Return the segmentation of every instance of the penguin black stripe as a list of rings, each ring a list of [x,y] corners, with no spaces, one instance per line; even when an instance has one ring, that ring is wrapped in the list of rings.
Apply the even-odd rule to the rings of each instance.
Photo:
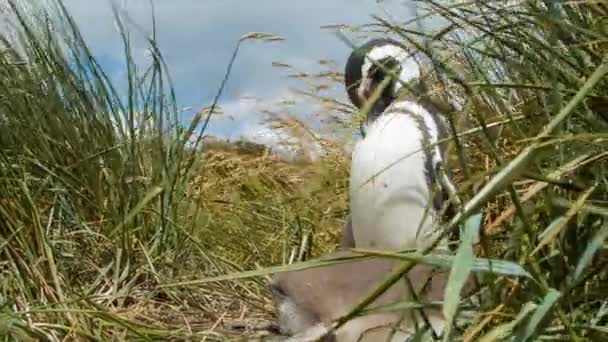
[[[429,188],[433,188],[436,184],[435,181],[437,178],[437,171],[438,163],[434,162],[432,155],[432,152],[435,147],[430,145],[432,144],[432,138],[428,127],[425,122],[423,117],[420,115],[404,108],[396,108],[388,107],[387,112],[402,114],[411,116],[415,121],[419,130],[422,134],[422,140],[420,145],[424,147],[423,149],[425,164],[425,169],[424,167],[426,181]],[[442,199],[444,195],[441,187],[438,187],[437,192],[434,197],[433,202],[435,210],[440,210],[442,205]]]

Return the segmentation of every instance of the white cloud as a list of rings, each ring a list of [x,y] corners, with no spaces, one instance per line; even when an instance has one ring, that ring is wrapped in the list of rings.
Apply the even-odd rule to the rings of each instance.
[[[247,126],[240,134],[241,139],[254,142],[268,146],[274,151],[285,155],[291,157],[302,154],[306,157],[314,160],[320,157],[324,151],[322,146],[313,139],[310,139],[306,137],[300,138],[290,136],[283,131],[272,128],[264,124]]]
[[[299,138],[289,135],[286,130],[278,129],[272,125],[271,115],[261,113],[265,110],[271,108],[285,100],[295,100],[294,95],[287,90],[283,90],[271,98],[260,99],[250,96],[246,96],[220,104],[221,113],[213,116],[205,134],[231,140],[244,140],[266,145],[274,151],[290,156],[294,156],[298,153],[305,153],[311,158],[316,158],[323,152],[322,147],[311,138],[306,136]],[[285,118],[279,114],[275,115]]]
[[[275,33],[287,38],[285,42],[269,43],[248,42],[242,46],[240,54],[235,64],[231,81],[226,90],[231,98],[236,97],[245,92],[266,95],[285,84],[281,74],[271,67],[271,62],[277,60],[294,64],[305,71],[314,66],[319,59],[335,59],[341,64],[350,50],[329,31],[320,29],[320,25],[331,23],[362,24],[370,21],[370,13],[381,13],[382,6],[390,7],[394,16],[407,17],[411,10],[398,1],[383,1],[381,6],[374,0],[359,1],[343,0],[326,1],[322,0],[298,1],[271,0],[262,2],[229,0],[223,1],[176,0],[156,0],[154,4],[159,45],[173,75],[180,98],[188,105],[195,105],[209,99],[222,78],[229,58],[238,39],[247,32],[258,31]],[[123,48],[120,36],[113,24],[114,20],[109,1],[63,0],[66,6],[79,24],[82,32],[96,54],[123,61]],[[148,0],[123,1],[128,14],[147,34],[151,33],[151,9]],[[146,47],[141,33],[132,27],[132,46],[135,52],[136,61],[142,61]]]
[[[286,37],[286,41],[273,43],[247,42],[242,46],[220,102],[225,114],[213,118],[209,132],[232,138],[241,135],[275,145],[281,138],[263,122],[259,107],[292,96],[286,88],[295,81],[286,79],[284,72],[271,66],[272,61],[287,62],[302,71],[310,72],[319,67],[317,61],[321,59],[334,59],[340,69],[350,52],[349,48],[328,30],[320,29],[323,24],[360,24],[372,22],[371,13],[385,17],[387,13],[395,20],[405,20],[412,16],[411,2],[402,0],[387,0],[380,2],[373,0],[356,1],[348,0],[332,0],[287,1],[281,0],[253,1],[231,0],[217,1],[183,0],[154,0],[158,44],[169,67],[180,106],[202,107],[209,104],[219,86],[236,42],[243,34],[253,31],[269,32]],[[113,65],[109,71],[119,89],[125,89],[123,47],[122,39],[115,26],[110,0],[95,1],[87,0],[63,0],[93,52],[105,64]],[[136,62],[146,64],[147,43],[142,35],[152,33],[150,0],[117,0],[118,4],[124,4],[129,16],[143,31],[130,27],[131,43]],[[291,111],[308,112],[300,101]],[[242,99],[246,95],[263,99],[258,101]]]

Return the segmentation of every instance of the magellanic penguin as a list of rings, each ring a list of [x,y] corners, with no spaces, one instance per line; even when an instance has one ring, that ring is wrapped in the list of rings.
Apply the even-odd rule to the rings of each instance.
[[[369,257],[317,267],[275,274],[270,285],[273,302],[276,310],[280,332],[291,337],[288,341],[327,341],[343,342],[360,341],[389,341],[398,342],[405,341],[417,332],[416,326],[431,328],[435,335],[441,335],[445,327],[445,323],[440,304],[423,308],[424,316],[420,310],[387,311],[373,313],[356,317],[329,335],[328,328],[331,323],[347,314],[371,291],[385,281],[392,270],[400,264],[400,260],[380,257]],[[423,264],[417,264],[405,275],[409,280],[409,286],[405,282],[397,282],[373,302],[369,307],[375,307],[401,301],[418,301],[423,304],[442,302],[450,270],[437,268]],[[467,279],[461,294],[465,296],[472,294],[475,287],[473,273]],[[338,251],[325,256],[331,258],[343,258],[355,255],[345,251]]]
[[[362,108],[380,84],[384,81],[385,86],[367,114],[363,128],[365,135],[353,148],[350,175],[350,215],[343,232],[343,236],[353,236],[350,240],[355,247],[401,250],[418,248],[439,233],[435,229],[440,210],[451,196],[452,210],[459,204],[455,187],[445,171],[441,148],[437,143],[445,134],[445,124],[441,118],[416,101],[398,97],[402,82],[419,76],[420,70],[412,55],[397,42],[389,39],[376,39],[367,42],[352,52],[346,64],[344,80],[349,98],[356,107]],[[447,243],[445,238],[440,246],[445,249]]]

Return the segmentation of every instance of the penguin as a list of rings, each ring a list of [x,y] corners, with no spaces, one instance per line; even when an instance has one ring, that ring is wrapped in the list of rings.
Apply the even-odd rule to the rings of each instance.
[[[419,77],[420,69],[414,55],[396,41],[386,38],[370,40],[353,51],[347,61],[344,74],[345,87],[350,100],[358,109],[363,107],[383,81],[389,81],[372,104],[361,126],[363,138],[355,144],[352,154],[349,185],[350,213],[343,230],[343,235],[351,237],[342,241],[349,242],[354,246],[340,245],[341,249],[350,247],[401,250],[417,249],[440,233],[436,228],[442,218],[438,215],[449,197],[453,199],[448,207],[452,214],[460,204],[455,187],[444,167],[443,152],[437,142],[446,135],[445,123],[437,113],[414,99],[398,96],[403,83]],[[447,249],[447,242],[444,238],[439,247]]]
[[[317,267],[274,274],[270,284],[272,299],[277,315],[278,330],[284,335],[290,336],[292,341],[315,341],[326,333],[320,341],[386,341],[392,332],[392,328],[396,327],[396,333],[390,341],[404,341],[416,334],[416,325],[422,326],[425,321],[433,331],[427,330],[432,334],[441,335],[445,327],[445,320],[440,305],[432,306],[423,309],[424,317],[419,310],[409,310],[371,313],[354,318],[331,334],[327,334],[329,325],[349,312],[374,288],[380,285],[400,262],[396,259],[377,257],[366,257]],[[405,275],[410,282],[400,281],[395,283],[382,295],[377,298],[369,307],[391,304],[397,301],[419,301],[423,303],[442,302],[450,271],[425,264],[417,264]],[[467,279],[461,293],[467,297],[476,290],[472,273]],[[355,255],[346,251],[335,251],[325,256],[331,258],[343,258]]]

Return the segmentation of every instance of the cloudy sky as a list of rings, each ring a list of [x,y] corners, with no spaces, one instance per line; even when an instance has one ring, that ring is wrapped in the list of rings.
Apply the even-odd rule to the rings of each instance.
[[[321,29],[321,25],[334,24],[358,25],[372,22],[371,13],[403,21],[412,17],[414,6],[410,0],[308,0],[304,1],[292,0],[153,0],[160,49],[168,63],[175,87],[180,107],[192,106],[195,110],[210,104],[220,84],[237,40],[246,33],[254,31],[268,32],[285,37],[284,41],[270,43],[250,41],[242,46],[221,101],[225,113],[212,121],[208,132],[226,137],[246,136],[254,139],[265,132],[253,102],[242,97],[256,97],[269,102],[288,96],[290,88],[298,85],[288,79],[286,71],[271,66],[273,61],[288,63],[304,73],[319,70],[319,59],[332,59],[341,70],[351,50],[329,29]],[[124,84],[123,45],[115,27],[109,1],[63,0],[96,56],[118,85]],[[120,1],[130,16],[146,33],[150,33],[152,25],[150,0]],[[146,47],[139,32],[131,30],[134,38],[133,47],[137,60],[144,61]],[[336,89],[335,96],[345,99],[344,90]]]

